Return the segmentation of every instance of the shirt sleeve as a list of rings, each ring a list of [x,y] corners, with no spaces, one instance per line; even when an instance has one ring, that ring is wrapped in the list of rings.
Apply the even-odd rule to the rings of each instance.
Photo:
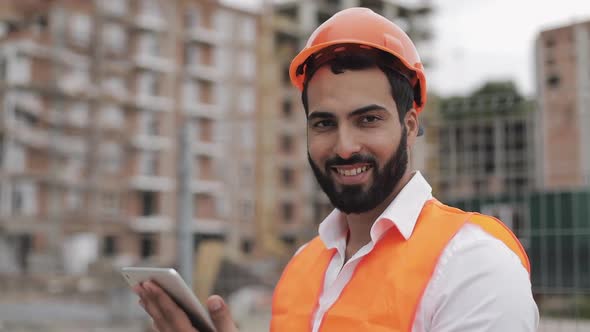
[[[532,295],[529,275],[517,255],[508,248],[504,243],[487,233],[477,225],[468,224],[462,228],[445,249],[438,263],[430,283],[425,291],[416,319],[413,331],[448,332],[470,331],[487,332],[501,332],[505,331],[522,332],[532,332],[537,330],[539,315],[537,307]]]

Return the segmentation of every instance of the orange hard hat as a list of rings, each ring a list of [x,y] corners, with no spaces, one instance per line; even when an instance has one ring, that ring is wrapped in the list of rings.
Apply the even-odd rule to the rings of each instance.
[[[292,84],[301,91],[306,78],[307,60],[313,55],[317,55],[319,51],[328,50],[334,52],[343,51],[336,45],[356,45],[363,48],[374,48],[390,54],[397,58],[406,71],[410,72],[413,76],[410,82],[415,91],[414,107],[419,114],[422,110],[426,101],[426,80],[421,60],[414,44],[405,32],[391,21],[367,8],[348,8],[337,13],[318,27],[309,38],[305,47],[291,62],[289,73]]]

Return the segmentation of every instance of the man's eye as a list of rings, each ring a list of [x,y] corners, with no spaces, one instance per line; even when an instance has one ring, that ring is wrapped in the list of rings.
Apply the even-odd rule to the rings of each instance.
[[[368,115],[363,117],[362,116],[361,122],[364,123],[372,123],[378,121],[380,118],[376,116]]]
[[[312,126],[315,128],[326,128],[334,126],[334,121],[332,120],[322,120],[317,122]]]

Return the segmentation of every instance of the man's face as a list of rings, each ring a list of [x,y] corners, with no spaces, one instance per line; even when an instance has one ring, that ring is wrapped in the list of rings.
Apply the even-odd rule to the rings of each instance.
[[[308,158],[313,171],[320,185],[335,207],[345,213],[361,213],[371,210],[384,201],[392,192],[406,171],[408,158],[405,127],[400,124],[397,109],[390,91],[390,85],[384,73],[378,68],[362,70],[349,70],[339,74],[333,74],[329,67],[323,67],[318,70],[308,84]]]

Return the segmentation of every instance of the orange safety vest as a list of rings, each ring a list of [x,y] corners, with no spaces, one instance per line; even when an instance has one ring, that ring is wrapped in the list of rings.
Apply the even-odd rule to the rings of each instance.
[[[445,205],[433,199],[427,202],[421,212],[412,235],[409,239],[405,240],[395,227],[389,230],[375,246],[371,252],[360,261],[349,282],[344,288],[340,296],[324,316],[319,331],[399,331],[411,331],[420,300],[433,274],[440,256],[447,245],[466,222],[479,225],[487,232],[503,242],[519,256],[524,267],[530,272],[530,265],[525,251],[516,237],[503,223],[492,217],[474,213],[469,213]],[[313,319],[323,287],[325,271],[337,249],[328,250],[317,236],[298,254],[288,264],[274,292],[271,325],[271,331],[279,332],[292,331],[311,331]]]

